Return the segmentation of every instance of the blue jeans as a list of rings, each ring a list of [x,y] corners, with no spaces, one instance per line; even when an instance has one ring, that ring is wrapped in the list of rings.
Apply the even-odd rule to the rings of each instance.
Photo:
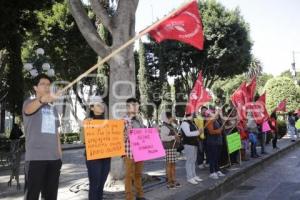
[[[256,147],[257,145],[257,137],[255,133],[251,133],[250,131],[249,135],[249,139],[251,144],[251,157],[253,157],[257,155]]]
[[[102,200],[103,198],[103,188],[110,170],[110,163],[111,159],[109,158],[104,158],[106,159],[88,160],[86,161],[86,165],[88,170],[89,186],[89,200]]]

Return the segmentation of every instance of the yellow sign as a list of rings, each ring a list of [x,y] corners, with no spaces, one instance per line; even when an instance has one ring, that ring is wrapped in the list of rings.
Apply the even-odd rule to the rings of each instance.
[[[124,137],[124,120],[84,120],[84,132],[85,138],[86,152],[87,160],[92,160],[111,157],[121,156],[125,154]]]

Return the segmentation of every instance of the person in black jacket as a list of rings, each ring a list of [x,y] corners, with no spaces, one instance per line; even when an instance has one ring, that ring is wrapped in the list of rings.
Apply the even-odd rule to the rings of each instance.
[[[199,142],[199,131],[193,120],[193,115],[191,114],[187,114],[186,116],[186,120],[183,121],[181,125],[182,134],[183,138],[184,149],[186,156],[186,163],[185,165],[187,177],[187,181],[192,184],[198,184],[199,181],[203,181],[196,174],[196,166],[197,154]]]

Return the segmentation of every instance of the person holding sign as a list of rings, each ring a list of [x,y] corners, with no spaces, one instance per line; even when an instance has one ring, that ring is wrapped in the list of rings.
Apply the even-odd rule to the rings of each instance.
[[[225,123],[224,130],[225,136],[227,139],[227,136],[232,134],[233,133],[237,133],[238,131],[237,126],[237,122],[238,118],[236,109],[234,108],[230,108],[227,112],[227,116],[228,118]],[[240,152],[236,151],[232,152],[228,152],[228,149],[226,149],[226,153],[230,154],[229,155],[230,163],[233,164],[237,164],[238,162],[238,153]],[[228,146],[228,142],[227,140],[227,144]],[[239,136],[240,138],[240,135]]]
[[[208,152],[210,169],[210,173],[209,177],[213,179],[217,179],[221,177],[225,176],[220,170],[219,164],[223,142],[223,140],[222,133],[223,135],[222,121],[220,115],[221,110],[217,110],[216,113],[211,112],[209,115],[210,118],[207,123],[208,134],[207,138]]]
[[[86,164],[88,173],[89,183],[89,200],[102,200],[103,198],[103,193],[104,185],[107,179],[110,169],[110,165],[111,159],[110,157],[108,158],[96,159],[90,160],[86,160]],[[105,108],[103,102],[102,98],[99,96],[92,96],[90,99],[89,103],[90,111],[89,109],[90,115],[88,119],[85,120],[101,120],[105,118],[104,115]],[[84,134],[83,135],[83,143],[85,143]]]
[[[139,110],[139,101],[135,98],[129,98],[126,102],[127,114],[124,118],[125,122],[125,152],[126,154],[124,159],[125,161],[125,190],[126,200],[133,200],[134,198],[133,192],[132,189],[132,184],[134,184],[136,193],[136,200],[145,200],[144,195],[142,184],[142,179],[143,163],[142,161],[138,162],[134,162],[129,139],[129,135],[132,128],[145,128],[140,117],[138,116]]]
[[[175,173],[176,154],[177,152],[176,146],[178,146],[180,138],[176,132],[175,128],[172,125],[173,120],[171,112],[163,112],[162,115],[162,119],[163,123],[160,130],[160,134],[163,145],[166,152],[166,172],[168,184],[167,187],[170,189],[174,189],[181,186],[180,183],[176,182]]]
[[[41,74],[34,79],[34,84],[33,88],[35,92],[36,96],[35,98],[26,100],[24,103],[22,113],[23,111],[24,126],[26,141],[25,146],[26,150],[25,157],[25,200],[38,200],[41,192],[43,198],[46,200],[56,200],[59,182],[60,171],[62,164],[61,157],[62,159],[62,153],[58,128],[59,126],[58,113],[55,107],[49,104],[55,101],[57,97],[53,96],[50,92],[51,79],[47,75]]]
[[[199,131],[197,126],[196,125],[193,120],[193,114],[186,114],[186,120],[183,121],[181,125],[182,134],[183,138],[183,142],[186,156],[186,163],[185,165],[187,177],[187,181],[192,184],[198,184],[198,182],[203,181],[196,174],[196,166],[197,154],[200,136],[199,138]]]

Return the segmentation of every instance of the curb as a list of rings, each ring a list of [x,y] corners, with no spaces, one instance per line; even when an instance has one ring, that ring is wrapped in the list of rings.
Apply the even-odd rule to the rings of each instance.
[[[85,146],[82,144],[77,144],[73,145],[62,145],[62,149],[63,151],[66,150],[83,149]]]
[[[299,147],[300,141],[295,141],[294,143],[285,147],[281,149],[275,153],[269,155],[263,159],[262,159],[257,162],[250,164],[241,170],[234,173],[223,180],[212,185],[212,187],[209,187],[195,194],[195,193],[185,199],[194,200],[207,200],[207,199],[211,200],[215,200],[219,198],[229,192],[235,189],[236,187],[256,173],[261,170],[268,166],[271,163],[277,160],[298,147]]]

